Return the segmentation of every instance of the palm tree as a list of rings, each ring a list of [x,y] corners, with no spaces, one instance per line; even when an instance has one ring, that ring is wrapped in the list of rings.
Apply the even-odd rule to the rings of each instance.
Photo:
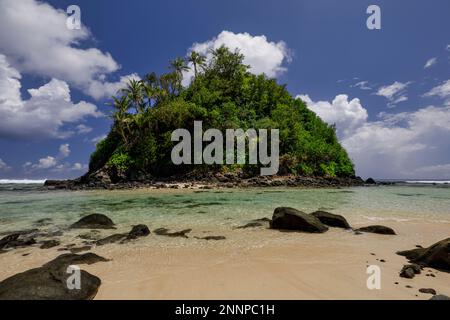
[[[202,55],[195,51],[192,51],[189,57],[188,56],[188,61],[192,63],[194,68],[194,73],[195,77],[197,77],[198,71],[198,67],[204,68],[206,60],[206,57]]]
[[[175,73],[177,75],[178,85],[177,87],[179,91],[181,88],[181,82],[183,78],[183,72],[189,70],[189,68],[186,64],[186,61],[182,58],[178,57],[171,61],[170,62],[170,69],[172,69]]]
[[[113,103],[108,103],[108,105],[112,105],[115,109],[112,116],[116,124],[116,127],[124,142],[126,146],[128,143],[127,135],[125,129],[126,127],[129,133],[129,120],[130,122],[128,111],[130,107],[130,101],[128,97],[124,95],[119,98],[113,97]]]
[[[122,89],[121,92],[125,94],[132,101],[137,113],[142,113],[144,110],[143,95],[143,91],[142,82],[138,80],[132,79],[130,79],[128,83],[126,88]]]

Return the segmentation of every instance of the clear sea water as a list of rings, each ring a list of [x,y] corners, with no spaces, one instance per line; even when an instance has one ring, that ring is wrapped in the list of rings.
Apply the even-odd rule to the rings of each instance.
[[[121,228],[129,230],[130,225],[141,223],[149,225],[152,230],[161,227],[176,229],[197,227],[201,228],[205,227],[228,228],[243,224],[253,219],[271,216],[277,206],[290,206],[306,212],[311,212],[320,209],[343,215],[353,222],[372,220],[376,221],[391,220],[399,221],[414,220],[423,220],[437,223],[450,221],[450,188],[446,185],[417,185],[362,187],[340,189],[315,189],[279,188],[199,190],[149,190],[101,191],[48,191],[38,184],[0,184],[0,235],[15,230],[21,230],[35,227],[38,220],[50,217],[52,228],[66,228],[82,216],[93,213],[107,214]]]

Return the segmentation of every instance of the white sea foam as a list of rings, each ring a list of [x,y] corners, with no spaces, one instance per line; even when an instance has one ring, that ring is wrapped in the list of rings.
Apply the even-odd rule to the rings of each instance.
[[[407,181],[404,182],[408,183],[427,184],[450,184],[450,180],[411,180]]]
[[[43,185],[46,180],[39,180],[21,179],[0,179],[0,184],[41,184]]]

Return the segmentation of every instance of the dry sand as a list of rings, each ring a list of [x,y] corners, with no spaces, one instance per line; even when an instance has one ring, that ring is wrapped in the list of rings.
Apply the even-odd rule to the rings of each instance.
[[[399,235],[394,236],[370,234],[356,235],[349,231],[332,228],[325,234],[286,233],[263,228],[215,230],[205,233],[194,228],[189,239],[164,237],[153,234],[129,244],[113,244],[93,248],[92,251],[112,261],[80,267],[101,278],[102,284],[95,299],[429,299],[431,295],[417,292],[421,288],[433,288],[440,294],[450,295],[450,274],[427,268],[413,279],[400,278],[398,274],[403,265],[407,263],[406,259],[394,253],[399,250],[411,249],[418,245],[428,246],[450,236],[450,223],[444,223],[383,221],[383,224],[394,228]],[[0,255],[0,280],[42,264],[62,253],[55,248],[46,250],[35,248],[24,248]],[[381,289],[369,290],[366,285],[368,275],[366,269],[368,265],[378,265],[381,269]],[[228,239],[219,241],[197,240],[192,236],[223,235]],[[431,270],[437,277],[424,276]]]

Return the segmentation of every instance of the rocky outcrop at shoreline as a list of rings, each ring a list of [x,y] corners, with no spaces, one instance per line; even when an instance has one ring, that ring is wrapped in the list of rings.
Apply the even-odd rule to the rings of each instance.
[[[157,189],[166,188],[233,188],[237,187],[241,188],[252,187],[310,187],[314,188],[331,187],[346,187],[368,185],[359,177],[350,177],[346,178],[332,177],[307,177],[290,175],[280,176],[260,176],[248,177],[238,173],[209,173],[193,175],[177,176],[166,178],[151,179],[147,178],[132,180],[123,179],[113,183],[106,173],[102,172],[95,172],[73,180],[47,180],[45,183],[45,188],[57,190],[61,189],[74,190],[99,189],[122,189],[153,188]]]

